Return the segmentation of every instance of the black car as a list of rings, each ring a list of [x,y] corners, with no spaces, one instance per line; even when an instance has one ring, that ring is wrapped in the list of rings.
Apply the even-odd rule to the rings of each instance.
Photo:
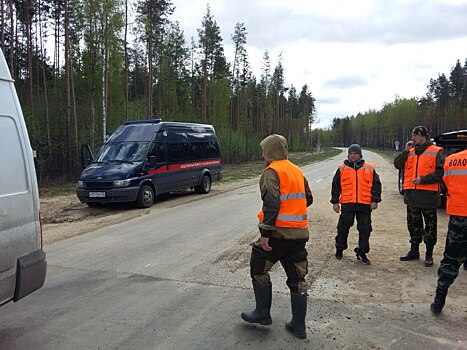
[[[436,145],[440,147],[444,148],[446,157],[451,154],[459,152],[467,148],[467,130],[460,130],[458,131],[453,131],[444,133],[437,136],[433,140]],[[403,170],[399,170],[398,185],[399,193],[403,195],[404,191],[402,186],[403,184]],[[446,193],[446,188],[444,182],[441,181],[441,194],[442,202],[445,203]]]

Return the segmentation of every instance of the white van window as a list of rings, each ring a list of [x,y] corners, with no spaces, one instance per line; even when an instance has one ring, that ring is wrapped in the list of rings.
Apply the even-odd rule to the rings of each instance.
[[[0,196],[23,192],[28,190],[25,161],[20,142],[20,137],[16,123],[11,117],[0,116],[0,161],[2,165],[1,167]]]

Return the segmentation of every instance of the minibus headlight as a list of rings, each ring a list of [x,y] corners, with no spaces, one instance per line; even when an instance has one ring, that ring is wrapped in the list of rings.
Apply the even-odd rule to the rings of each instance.
[[[115,180],[113,183],[114,187],[128,187],[130,185],[131,181],[131,179],[127,179],[123,180]]]
[[[77,188],[84,188],[84,182],[80,180],[77,182]]]

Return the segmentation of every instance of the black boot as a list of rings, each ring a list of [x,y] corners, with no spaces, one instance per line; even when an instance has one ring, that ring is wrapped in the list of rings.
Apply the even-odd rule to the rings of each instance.
[[[424,263],[425,266],[428,267],[433,266],[434,263],[433,258],[433,250],[434,246],[432,245],[426,245],[426,253]]]
[[[464,262],[463,266],[464,270],[467,270],[467,262]]]
[[[306,339],[306,333],[305,320],[307,308],[307,294],[304,294],[292,292],[291,295],[292,317],[291,321],[285,324],[286,329],[296,336],[298,338],[302,339]]]
[[[445,302],[448,290],[443,290],[438,287],[436,290],[436,295],[434,301],[431,305],[431,309],[432,313],[436,315],[440,314],[445,304]]]
[[[409,252],[405,255],[400,257],[400,261],[406,261],[417,260],[420,258],[419,249],[419,243],[411,243],[411,247]]]
[[[336,247],[336,251],[335,255],[336,259],[341,260],[343,257],[343,250],[339,248]]]
[[[253,282],[253,286],[255,297],[256,302],[256,306],[255,310],[242,312],[241,316],[243,320],[247,322],[254,323],[258,323],[262,325],[270,325],[272,322],[270,312],[272,297],[272,284],[267,285]]]

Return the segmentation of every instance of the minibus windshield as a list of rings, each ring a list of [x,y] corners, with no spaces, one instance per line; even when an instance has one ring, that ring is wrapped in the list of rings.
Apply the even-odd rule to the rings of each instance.
[[[148,142],[121,142],[119,143],[113,143],[104,145],[97,157],[96,162],[108,162],[112,161],[129,162],[137,162],[141,161],[145,158],[148,146]]]

